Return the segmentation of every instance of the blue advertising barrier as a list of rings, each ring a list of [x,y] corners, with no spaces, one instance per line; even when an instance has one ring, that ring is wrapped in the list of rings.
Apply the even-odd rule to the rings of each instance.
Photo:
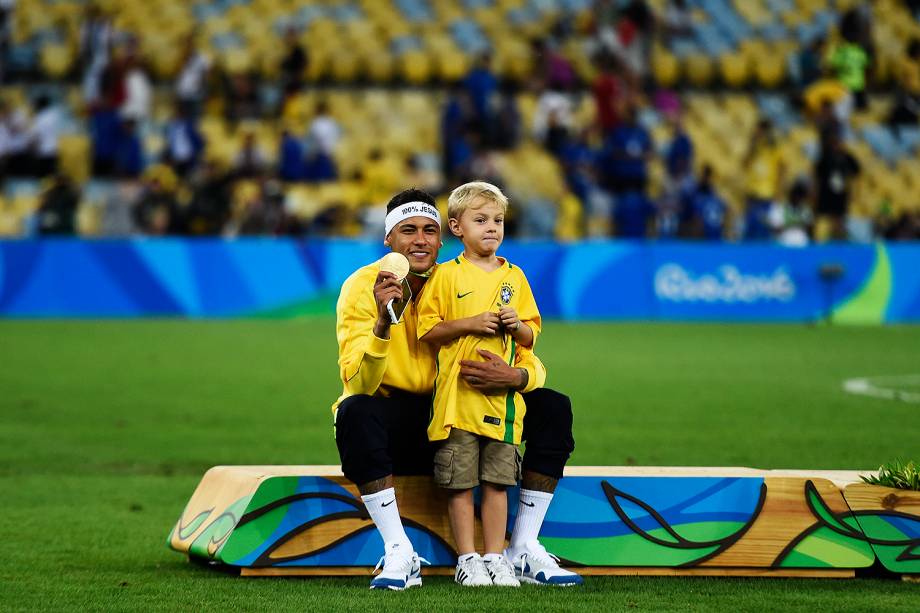
[[[838,323],[886,323],[920,321],[920,244],[830,245],[796,248],[762,245],[659,243],[605,241],[564,244],[549,242],[508,242],[502,245],[501,253],[526,271],[544,317],[579,320],[814,321],[830,314]],[[268,316],[279,317],[331,311],[341,283],[356,269],[385,253],[382,243],[348,240],[303,241],[270,238],[237,240],[185,239],[0,241],[0,317],[165,317],[212,318]],[[455,241],[442,248],[442,260],[455,256],[460,247]]]

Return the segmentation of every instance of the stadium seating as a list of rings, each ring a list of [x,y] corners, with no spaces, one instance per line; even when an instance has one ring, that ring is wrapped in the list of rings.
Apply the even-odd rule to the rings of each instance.
[[[533,69],[534,59],[528,39],[548,35],[561,18],[567,18],[573,34],[560,49],[586,84],[596,75],[591,59],[593,18],[590,0],[455,2],[445,0],[349,1],[300,3],[286,0],[218,0],[211,2],[105,0],[96,3],[111,14],[116,26],[135,33],[156,78],[170,80],[178,72],[183,38],[194,31],[198,43],[227,73],[256,72],[267,80],[262,95],[280,100],[274,81],[284,50],[280,40],[289,27],[297,27],[310,59],[305,77],[315,85],[287,102],[279,121],[268,117],[233,127],[221,115],[221,100],[209,100],[200,127],[207,143],[206,157],[226,166],[234,159],[245,131],[255,132],[259,147],[274,163],[282,127],[303,131],[313,116],[318,99],[325,99],[344,132],[335,156],[348,206],[359,206],[354,178],[376,146],[385,143],[390,177],[407,154],[439,154],[438,122],[444,95],[441,86],[464,76],[479,53],[490,49],[497,75],[524,83]],[[701,89],[682,96],[688,115],[687,127],[697,150],[697,165],[711,164],[733,212],[740,211],[743,193],[741,161],[747,144],[738,134],[749,134],[758,116],[768,116],[782,133],[781,145],[790,176],[808,174],[817,151],[816,134],[783,95],[750,94],[751,87],[768,93],[790,83],[789,59],[818,34],[833,30],[839,11],[858,4],[851,0],[691,0],[692,26],[690,34],[656,42],[650,59],[651,76],[661,88],[693,86]],[[890,92],[871,96],[868,109],[854,114],[851,148],[869,172],[864,173],[854,208],[871,217],[883,206],[895,211],[918,210],[920,202],[908,188],[915,186],[920,129],[893,130],[883,124],[895,100]],[[83,3],[57,0],[23,0],[14,14],[14,46],[9,57],[11,70],[57,81],[75,72]],[[511,190],[559,203],[569,196],[558,165],[526,135],[519,150],[497,155]],[[873,2],[873,35],[877,50],[877,82],[889,83],[907,40],[920,34],[920,24],[895,0]],[[65,105],[70,122],[60,145],[63,170],[82,184],[89,178],[88,135],[80,117],[84,110],[79,86],[63,87],[56,98]],[[143,134],[149,160],[163,148],[162,125],[171,113],[168,85],[155,96],[153,125]],[[594,117],[590,95],[577,93],[576,130],[588,126]],[[643,114],[660,151],[670,138],[659,115]],[[0,92],[15,107],[24,107],[35,92],[18,84]],[[7,207],[0,234],[16,234],[23,226],[15,211],[27,212],[30,207]],[[536,98],[528,89],[517,98],[527,135]],[[664,171],[657,159],[651,166],[651,194],[661,193]],[[572,215],[559,212],[558,236],[572,235]],[[318,189],[298,186],[291,202],[316,202],[301,195]],[[293,209],[307,219],[318,209],[298,204]],[[2,195],[7,204],[20,201],[9,184]],[[649,6],[661,13],[667,2],[655,0]],[[381,197],[383,190],[365,189],[360,193]]]

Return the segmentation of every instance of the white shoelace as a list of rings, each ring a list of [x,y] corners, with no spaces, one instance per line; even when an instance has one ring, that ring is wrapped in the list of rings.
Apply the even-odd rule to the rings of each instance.
[[[488,564],[487,568],[493,572],[496,576],[509,577],[515,577],[515,572],[514,567],[508,559],[504,557],[499,561]]]
[[[526,566],[527,560],[529,558],[546,566],[554,568],[559,568],[559,558],[546,550],[538,540],[532,543],[528,543],[528,551],[521,555],[521,565],[520,567],[521,577],[523,577]]]
[[[470,578],[476,578],[491,581],[491,577],[484,562],[481,557],[474,557],[459,563],[460,569],[464,571]]]
[[[421,565],[430,565],[430,562],[421,557],[417,557],[413,554],[406,555],[399,552],[391,551],[382,556],[372,572],[375,573],[382,567],[385,571],[390,559],[398,559],[396,569],[404,572],[407,574],[411,574],[414,559],[417,559]]]

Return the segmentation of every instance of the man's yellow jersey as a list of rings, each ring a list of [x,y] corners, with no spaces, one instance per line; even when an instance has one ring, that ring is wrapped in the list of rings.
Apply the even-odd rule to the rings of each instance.
[[[418,340],[416,300],[412,299],[408,304],[399,324],[390,325],[390,339],[382,339],[375,336],[373,331],[378,317],[373,288],[381,266],[379,260],[357,270],[343,284],[336,307],[336,332],[339,350],[339,369],[344,388],[342,394],[333,405],[333,413],[344,398],[358,394],[389,396],[392,389],[414,394],[430,394],[435,376],[435,348]]]
[[[519,348],[509,333],[500,330],[495,337],[472,335],[460,337],[439,348],[431,420],[428,430],[429,439],[433,441],[445,439],[453,427],[490,438],[514,444],[520,444],[525,407],[521,394],[512,390],[505,394],[487,396],[468,385],[460,376],[460,360],[482,360],[476,349],[487,350],[502,357],[507,363],[516,366],[523,360],[535,359],[530,348]],[[422,337],[439,323],[475,316],[487,311],[498,312],[503,305],[514,308],[523,324],[532,327],[535,341],[541,329],[541,319],[531,288],[522,270],[504,260],[498,269],[487,272],[461,256],[440,265],[426,284],[418,305],[418,336]],[[540,381],[530,381],[527,387],[542,386],[546,372],[540,369]]]

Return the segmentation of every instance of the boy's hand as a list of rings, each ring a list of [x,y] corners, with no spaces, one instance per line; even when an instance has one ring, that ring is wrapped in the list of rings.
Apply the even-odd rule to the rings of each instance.
[[[499,312],[499,316],[502,324],[506,329],[512,332],[517,331],[521,324],[521,322],[518,315],[514,309],[510,307],[502,307]]]
[[[491,312],[485,312],[481,314],[468,319],[469,326],[468,330],[470,334],[485,336],[494,336],[498,332],[501,322],[498,314]]]

